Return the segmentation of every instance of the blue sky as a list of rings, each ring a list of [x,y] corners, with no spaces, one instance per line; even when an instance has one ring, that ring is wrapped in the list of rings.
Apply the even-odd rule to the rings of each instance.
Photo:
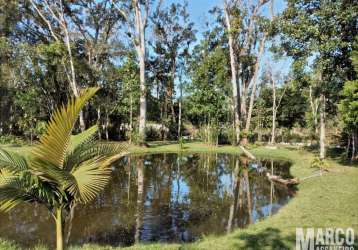
[[[198,30],[197,38],[201,39],[202,37],[200,33],[203,31],[205,22],[208,21],[212,21],[208,12],[211,9],[216,6],[222,7],[223,3],[223,0],[188,0],[188,11],[190,15],[190,19],[195,23],[196,30]],[[272,57],[271,53],[266,50],[263,60],[263,64],[270,63],[273,71],[279,71],[284,74],[287,74],[289,70],[292,61],[288,58],[278,61],[273,61],[273,57]],[[285,0],[274,0],[274,11],[275,15],[282,12],[286,5]],[[174,3],[182,2],[182,0],[164,0],[164,3],[168,5]],[[262,8],[262,13],[267,16],[268,10],[268,4]]]
[[[198,40],[202,39],[201,33],[202,33],[205,27],[205,23],[213,21],[212,18],[208,12],[214,7],[217,6],[222,7],[223,3],[223,0],[188,0],[188,13],[189,11],[191,21],[194,22],[196,30],[198,31],[197,36]],[[266,49],[266,50],[261,61],[260,69],[260,73],[258,79],[259,80],[262,72],[266,65],[270,64],[274,74],[279,71],[282,74],[287,75],[289,71],[292,60],[289,58],[285,58],[278,61],[274,61],[272,54]],[[275,15],[282,12],[286,5],[285,0],[274,0],[274,11]],[[183,3],[183,0],[165,0],[162,2],[166,5],[170,5],[172,3]],[[261,10],[264,15],[268,15],[268,3]]]

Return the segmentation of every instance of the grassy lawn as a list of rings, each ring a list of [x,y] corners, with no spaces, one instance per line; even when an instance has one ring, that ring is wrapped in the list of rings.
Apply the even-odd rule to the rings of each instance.
[[[152,249],[295,249],[295,227],[313,227],[332,228],[339,227],[343,228],[352,227],[357,235],[358,231],[358,167],[349,167],[332,160],[327,160],[329,172],[321,176],[303,180],[298,186],[297,195],[285,206],[280,209],[278,213],[245,229],[238,229],[230,234],[223,236],[207,236],[197,242],[190,244],[165,244],[137,245],[125,249],[141,249],[145,250]],[[296,177],[303,178],[311,175],[316,170],[309,166],[315,155],[302,149],[286,148],[271,149],[263,147],[250,149],[252,153],[259,157],[267,157],[292,161],[291,174]],[[241,152],[239,148],[231,146],[210,147],[200,143],[189,143],[184,145],[183,151],[200,152],[206,152],[210,151],[236,154]],[[149,148],[131,147],[130,152],[134,154],[141,153],[176,152],[180,149],[176,143],[151,143]],[[14,244],[0,239],[0,249],[21,249]],[[115,249],[110,247],[87,245],[79,247],[72,247],[73,250],[94,249]],[[25,154],[28,148],[11,148]],[[358,250],[358,238],[355,243]]]

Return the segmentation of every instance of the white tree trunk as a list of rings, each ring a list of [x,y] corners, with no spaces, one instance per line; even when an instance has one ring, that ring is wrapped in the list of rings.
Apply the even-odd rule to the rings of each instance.
[[[178,122],[178,139],[182,138],[181,137],[181,131],[182,115],[182,84],[180,81],[180,92],[179,107]]]
[[[68,30],[68,26],[66,21],[64,12],[64,8],[61,1],[59,1],[59,4],[50,5],[46,0],[45,5],[48,9],[51,16],[59,25],[62,30],[63,34],[63,41],[66,47],[68,55],[70,68],[70,77],[67,72],[66,71],[72,93],[75,97],[79,97],[79,92],[77,87],[75,70],[72,53],[70,43],[70,35]],[[50,31],[51,35],[55,41],[59,41],[59,37],[55,33],[50,20],[46,18],[44,14],[33,0],[30,0],[30,2],[37,12],[41,18],[46,24]],[[81,132],[85,130],[85,124],[83,112],[81,110],[79,119]],[[66,65],[64,65],[65,69],[67,71]]]
[[[354,131],[352,134],[352,149],[351,162],[353,162],[355,158],[355,151],[356,151],[355,147],[356,135]]]
[[[254,72],[252,80],[253,81],[252,85],[252,89],[251,93],[250,98],[249,108],[247,117],[246,122],[245,130],[248,132],[250,128],[251,122],[252,112],[255,98],[257,85],[257,77],[259,69],[260,61],[264,50],[265,44],[266,36],[265,34],[260,42],[259,49],[259,51],[255,65]]]
[[[144,53],[141,53],[140,57],[139,55],[140,65],[140,105],[139,124],[139,132],[140,136],[144,141],[145,139],[146,117],[146,97],[145,68],[145,57]]]
[[[272,84],[273,97],[272,112],[272,127],[271,140],[271,144],[275,144],[275,138],[276,120],[276,115],[277,111],[276,104],[276,89],[275,82],[272,78],[271,80]]]
[[[145,43],[145,31],[147,19],[148,11],[148,1],[145,1],[145,12],[143,17],[141,8],[140,4],[138,0],[133,0],[133,4],[135,13],[135,20],[134,24],[135,24],[136,35],[134,38],[134,42],[139,60],[140,74],[140,103],[139,126],[139,133],[141,140],[145,141],[146,116],[147,107],[146,102],[146,96],[147,92],[146,90],[145,67],[146,48]]]
[[[325,119],[325,98],[324,94],[321,94],[320,99],[320,137],[320,158],[322,161],[325,157]]]
[[[313,118],[314,126],[315,133],[318,134],[318,120],[317,116],[319,104],[318,106],[318,100],[313,98],[312,90],[312,86],[310,86],[309,89],[309,94],[311,110]]]
[[[129,116],[130,116],[129,130],[130,132],[129,137],[129,141],[130,145],[132,143],[133,127],[133,98],[131,93],[130,96],[130,112]]]
[[[231,76],[232,91],[233,103],[234,123],[236,135],[236,143],[239,143],[240,139],[240,106],[239,108],[240,102],[240,98],[239,91],[237,83],[237,60],[236,55],[234,49],[234,41],[232,33],[231,24],[231,20],[229,7],[226,1],[227,0],[225,0],[224,5],[225,19],[228,32],[229,48],[230,54]]]

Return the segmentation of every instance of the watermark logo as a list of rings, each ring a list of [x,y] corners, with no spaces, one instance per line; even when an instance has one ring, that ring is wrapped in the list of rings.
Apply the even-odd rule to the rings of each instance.
[[[358,250],[354,248],[354,243],[355,237],[353,228],[348,228],[344,229],[340,228],[296,228],[296,250]]]

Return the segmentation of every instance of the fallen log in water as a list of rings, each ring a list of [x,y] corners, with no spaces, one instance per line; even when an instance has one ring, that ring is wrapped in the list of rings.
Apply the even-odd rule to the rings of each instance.
[[[266,175],[267,176],[269,180],[273,181],[286,185],[286,186],[291,185],[295,185],[299,184],[299,179],[297,178],[287,179],[283,179],[281,176],[273,175],[267,172]]]
[[[240,148],[246,156],[248,156],[250,159],[255,160],[256,160],[256,157],[250,152],[242,146],[239,146]]]

